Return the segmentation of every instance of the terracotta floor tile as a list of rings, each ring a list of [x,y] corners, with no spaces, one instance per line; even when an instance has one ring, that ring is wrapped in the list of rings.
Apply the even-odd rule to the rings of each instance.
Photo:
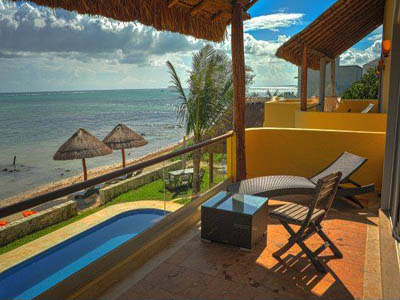
[[[123,296],[130,299],[267,299],[332,299],[336,300],[359,299],[363,297],[379,298],[380,293],[370,282],[378,281],[379,272],[365,272],[367,233],[367,226],[376,226],[376,212],[365,210],[360,211],[349,209],[341,210],[342,203],[329,214],[327,221],[323,223],[324,231],[340,249],[344,257],[340,259],[335,258],[329,248],[322,252],[320,260],[327,266],[328,274],[319,273],[297,245],[293,247],[278,260],[271,255],[286,243],[289,235],[283,227],[275,221],[269,220],[267,236],[259,242],[251,252],[243,252],[237,248],[222,244],[201,242],[200,233],[186,243],[176,252],[143,279],[131,287]],[[373,264],[379,264],[379,237],[372,236],[368,245],[370,249],[368,271],[373,269]],[[305,243],[312,249],[317,249],[323,242],[316,234]],[[275,207],[286,202],[271,200],[269,204]],[[302,202],[301,198],[295,198]]]

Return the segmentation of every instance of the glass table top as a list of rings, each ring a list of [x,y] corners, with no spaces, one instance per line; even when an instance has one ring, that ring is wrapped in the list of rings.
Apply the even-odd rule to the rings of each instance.
[[[212,208],[217,209],[234,212],[252,215],[258,211],[268,200],[268,198],[249,195],[233,194],[226,192],[220,192],[217,194],[202,205],[202,207]]]

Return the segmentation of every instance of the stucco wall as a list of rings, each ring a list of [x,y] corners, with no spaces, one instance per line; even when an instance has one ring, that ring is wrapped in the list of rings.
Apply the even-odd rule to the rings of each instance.
[[[58,205],[57,205],[45,210],[39,212],[33,215],[15,221],[3,227],[0,227],[0,246],[5,245],[13,241],[23,237],[29,234],[40,230],[63,221],[77,215],[77,203],[71,200]]]
[[[290,99],[285,101],[273,102],[266,102],[264,109],[264,127],[294,128],[295,126],[295,112],[300,109],[300,100]],[[316,103],[309,99],[307,102],[309,107],[316,104]],[[313,108],[312,111],[316,111],[316,108]]]
[[[295,116],[295,128],[324,129],[350,130],[355,131],[371,131],[386,132],[387,114],[370,113],[366,114],[356,113],[334,113],[312,112],[308,112],[296,111]]]
[[[378,113],[378,100],[371,100],[361,99],[363,100],[357,99],[342,99],[336,111],[334,112],[349,112],[351,109],[350,113],[359,113],[364,109],[371,103],[375,106],[371,109],[370,113]]]
[[[245,146],[246,150],[246,165],[248,178],[270,175],[294,175],[310,177],[319,172],[337,158],[342,152],[347,151],[368,158],[368,162],[351,177],[363,184],[375,183],[378,191],[382,183],[382,172],[384,156],[385,138],[385,132],[372,132],[302,129],[276,128],[258,128],[256,129],[247,129]],[[236,177],[235,170],[235,153],[231,150],[235,148],[235,138],[230,138],[227,143],[228,163],[228,176]]]

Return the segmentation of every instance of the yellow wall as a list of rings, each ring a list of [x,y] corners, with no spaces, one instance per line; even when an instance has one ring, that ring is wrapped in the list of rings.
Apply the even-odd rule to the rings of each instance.
[[[373,131],[386,132],[386,124],[387,116],[386,114],[370,113],[366,114],[356,113],[339,113],[309,112],[296,111],[295,116],[295,128],[325,129],[349,130],[356,131]]]
[[[295,112],[300,109],[300,104],[299,100],[284,100],[286,101],[272,102],[266,102],[264,109],[264,121],[263,126],[266,127],[295,128]],[[316,104],[308,100],[308,107]],[[316,107],[310,110],[312,111],[316,111]]]
[[[253,128],[246,130],[246,141],[245,146],[246,152],[247,178],[269,175],[294,175],[310,177],[324,168],[342,153],[347,151],[370,159],[352,178],[363,184],[375,183],[379,190],[381,186],[385,139],[385,132],[367,132],[302,129],[276,128]],[[228,177],[232,176],[235,180],[235,170],[233,162],[235,161],[234,144],[235,139],[231,138],[228,142]]]
[[[345,113],[349,112],[349,109],[351,109],[351,113],[359,113],[364,109],[371,103],[375,104],[374,105],[374,106],[370,112],[373,113],[377,113],[378,111],[378,100],[367,100],[361,99],[363,100],[357,99],[342,99],[339,105],[339,106],[335,112],[341,112]]]
[[[383,40],[392,40],[393,22],[395,0],[386,0],[384,13],[383,30]],[[390,54],[388,58],[384,58],[384,62],[385,68],[383,72],[383,76],[382,85],[383,83],[382,92],[382,112],[388,113],[388,106],[389,90],[390,80],[391,58]]]

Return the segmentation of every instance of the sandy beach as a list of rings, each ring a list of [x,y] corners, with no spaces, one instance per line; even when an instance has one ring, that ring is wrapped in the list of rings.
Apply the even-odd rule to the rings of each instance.
[[[0,203],[0,207],[4,207],[33,197],[38,196],[75,183],[81,182],[83,180],[83,176],[81,173],[80,175],[71,177],[61,180],[49,183],[16,195],[2,200]],[[183,140],[165,147],[157,151],[152,152],[141,157],[131,160],[127,160],[127,166],[131,165],[135,163],[143,161],[154,158],[172,151],[175,148],[183,144]],[[95,168],[88,171],[88,179],[96,177],[121,168],[121,162],[113,164]],[[159,168],[159,164],[147,168],[144,170],[150,170],[155,168]]]

